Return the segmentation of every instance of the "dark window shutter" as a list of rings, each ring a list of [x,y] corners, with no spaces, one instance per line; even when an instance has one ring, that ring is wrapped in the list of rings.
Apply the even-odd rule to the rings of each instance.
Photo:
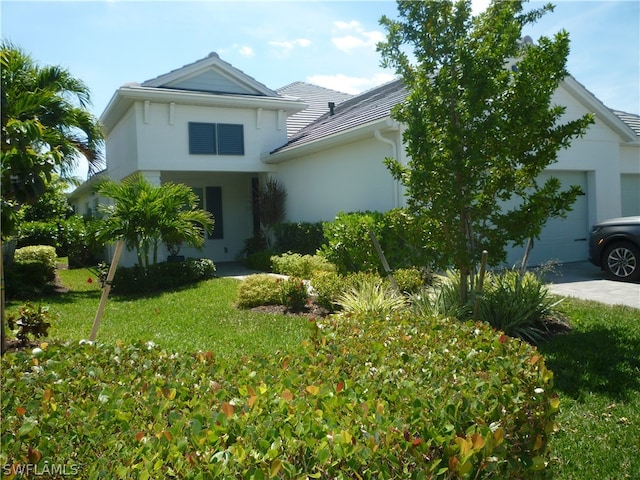
[[[216,124],[210,123],[203,123],[189,122],[189,154],[217,154],[216,144]]]
[[[206,187],[206,209],[213,215],[215,224],[213,232],[209,236],[210,239],[223,239],[223,226],[222,203],[221,187]]]
[[[244,144],[243,125],[231,124],[218,124],[218,154],[223,155],[244,155]]]

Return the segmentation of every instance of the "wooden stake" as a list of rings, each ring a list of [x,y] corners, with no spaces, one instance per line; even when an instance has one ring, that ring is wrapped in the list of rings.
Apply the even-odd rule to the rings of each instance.
[[[384,271],[389,278],[391,284],[394,289],[397,293],[401,293],[397,283],[394,277],[382,250],[373,231],[369,229],[369,234],[372,242],[377,253],[383,266]]]
[[[114,277],[115,273],[122,251],[124,243],[121,238],[116,244],[112,262],[110,266],[105,284],[103,288],[102,294],[100,302],[93,325],[93,327],[88,341],[95,341],[100,322],[102,318],[106,304],[107,299],[111,289],[111,283]]]
[[[486,267],[488,257],[488,253],[485,249],[482,253],[481,262],[481,266],[479,274],[478,282],[476,288],[473,317],[474,320],[478,320],[483,288],[484,279]]]

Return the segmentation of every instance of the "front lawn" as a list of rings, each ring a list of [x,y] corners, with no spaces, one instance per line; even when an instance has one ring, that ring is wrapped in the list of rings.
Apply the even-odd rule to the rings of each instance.
[[[561,399],[561,408],[559,417],[560,431],[552,441],[555,479],[635,479],[640,478],[640,392],[640,310],[622,306],[610,306],[572,299],[564,301],[562,307],[574,326],[573,332],[555,337],[552,341],[539,347],[555,377],[555,387]]]
[[[640,478],[640,460],[637,454],[640,418],[640,311],[627,307],[614,307],[576,300],[564,300],[562,308],[574,327],[572,332],[557,336],[539,347],[554,374],[554,390],[560,395],[559,432],[551,438],[551,471],[556,479],[609,479]],[[188,288],[147,297],[113,296],[109,301],[98,335],[98,341],[112,346],[152,341],[168,352],[192,353],[197,351],[212,352],[213,357],[231,359],[254,353],[284,357],[291,354],[304,354],[303,341],[309,338],[309,320],[295,316],[275,315],[239,310],[234,307],[238,282],[232,279],[213,279]],[[88,337],[100,297],[100,286],[87,270],[61,271],[64,282],[71,291],[34,302],[48,305],[55,316],[50,334],[53,339],[75,342]],[[160,430],[158,440],[165,441],[171,434]],[[38,404],[52,400],[46,390]],[[171,388],[160,393],[168,398],[174,394]],[[147,433],[142,431],[130,432],[136,438]],[[27,437],[34,434],[27,430],[28,424],[23,432]],[[20,303],[9,304],[12,312]]]
[[[248,353],[269,354],[279,351],[292,352],[300,348],[302,342],[308,335],[307,320],[293,316],[273,315],[235,309],[234,305],[238,283],[236,279],[216,278],[174,291],[144,296],[128,296],[110,295],[96,339],[100,343],[113,344],[117,339],[127,343],[152,341],[168,351],[186,352],[211,351],[220,357],[231,357]],[[46,297],[33,303],[47,305],[53,318],[49,337],[73,341],[88,339],[100,300],[101,292],[100,284],[94,274],[85,269],[59,270],[63,284],[70,288],[69,292]],[[10,314],[24,302],[10,302],[8,310]]]

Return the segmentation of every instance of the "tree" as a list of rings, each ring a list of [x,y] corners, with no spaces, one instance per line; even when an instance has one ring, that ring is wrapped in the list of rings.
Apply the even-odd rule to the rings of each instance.
[[[484,13],[472,17],[470,1],[437,1],[398,1],[399,21],[382,16],[381,23],[387,30],[387,40],[378,44],[383,66],[394,67],[405,83],[408,93],[406,101],[395,108],[392,115],[406,126],[403,137],[410,160],[406,166],[393,159],[386,160],[392,175],[406,186],[408,208],[414,215],[426,218],[431,224],[429,239],[441,253],[440,265],[455,265],[462,278],[462,299],[466,300],[473,283],[473,273],[483,250],[489,251],[492,265],[505,261],[507,244],[521,245],[529,238],[538,237],[548,217],[565,215],[581,190],[575,185],[564,191],[555,177],[540,185],[535,179],[545,168],[557,161],[558,150],[569,146],[572,139],[584,133],[593,120],[591,114],[561,124],[564,107],[552,104],[552,96],[566,74],[566,61],[569,50],[569,38],[565,31],[558,32],[553,39],[542,37],[535,43],[521,40],[523,28],[554,8],[550,5],[523,13],[523,1],[493,1]]]
[[[153,264],[157,263],[157,254],[159,245],[162,241],[170,246],[184,243],[199,249],[204,243],[204,230],[210,233],[214,226],[214,219],[210,213],[198,208],[199,198],[188,186],[181,184],[166,183],[159,186],[154,186],[140,174],[136,174],[120,182],[116,182],[111,179],[102,180],[96,187],[96,194],[114,200],[114,204],[100,206],[100,212],[105,215],[104,221],[98,232],[98,240],[108,242],[118,238],[123,239],[128,250],[136,250],[139,267],[148,268],[151,254]]]
[[[87,109],[90,99],[89,90],[83,82],[73,77],[68,71],[57,66],[40,67],[24,52],[8,42],[3,41],[0,45],[1,90],[1,140],[0,144],[1,192],[1,237],[7,237],[14,233],[16,222],[16,212],[21,205],[34,202],[42,195],[54,172],[65,175],[69,174],[79,157],[83,155],[89,162],[91,173],[101,166],[100,152],[104,136],[98,121]],[[3,354],[5,342],[4,321],[4,296],[0,300],[0,323]],[[4,283],[2,264],[0,262],[0,281]]]
[[[40,67],[23,51],[9,43],[3,42],[0,49],[1,79],[1,108],[2,140],[1,144],[2,232],[4,236],[10,235],[15,227],[15,212],[20,205],[34,202],[42,195],[54,172],[67,177],[81,156],[89,161],[89,172],[93,173],[102,167],[101,148],[104,138],[99,121],[89,112],[90,96],[88,87],[80,80],[73,77],[70,72],[57,66]]]

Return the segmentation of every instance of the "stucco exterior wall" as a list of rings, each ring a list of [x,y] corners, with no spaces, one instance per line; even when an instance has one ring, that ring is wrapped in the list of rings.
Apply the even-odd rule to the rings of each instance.
[[[332,220],[339,211],[346,212],[364,210],[386,211],[397,206],[396,184],[387,168],[383,163],[384,158],[392,155],[390,146],[372,137],[367,139],[287,161],[278,165],[277,177],[285,186],[287,193],[287,220],[292,221],[307,221],[311,222]]]
[[[286,127],[278,126],[278,115],[275,111],[251,109],[241,109],[158,103],[150,103],[146,106],[138,103],[135,110],[142,109],[142,114],[138,119],[137,125],[139,152],[138,170],[182,171],[182,170],[207,172],[212,171],[267,171],[272,169],[260,160],[263,155],[286,142]],[[244,126],[244,148],[245,152],[244,156],[206,155],[189,155],[189,122],[200,122],[240,124]]]
[[[137,165],[139,153],[137,133],[138,119],[140,115],[140,105],[133,105],[122,118],[120,122],[109,132],[106,142],[106,155],[108,166],[109,176],[116,181],[123,179],[137,170]]]

